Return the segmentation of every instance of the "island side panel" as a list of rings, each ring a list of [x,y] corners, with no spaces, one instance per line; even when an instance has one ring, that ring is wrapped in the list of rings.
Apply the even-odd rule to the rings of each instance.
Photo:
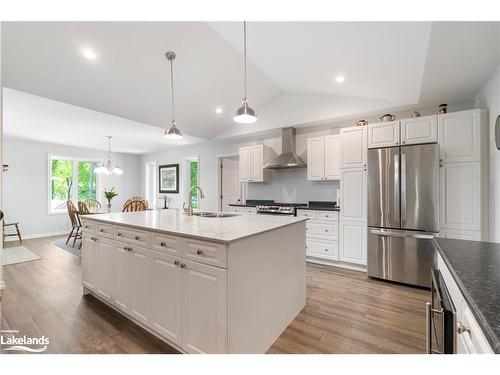
[[[306,302],[306,282],[305,221],[293,224],[231,243],[228,249],[228,323],[229,353],[265,353],[285,329],[304,307]]]

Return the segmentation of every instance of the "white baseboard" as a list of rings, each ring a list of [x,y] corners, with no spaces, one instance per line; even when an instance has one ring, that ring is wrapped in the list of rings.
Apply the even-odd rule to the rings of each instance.
[[[365,272],[366,274],[366,267],[359,265],[360,266],[357,265],[349,264],[337,261],[332,261],[320,259],[308,256],[307,255],[306,261],[310,263],[323,265],[330,266],[352,270],[360,272]]]
[[[47,233],[37,234],[23,235],[21,232],[21,236],[23,240],[27,239],[31,239],[47,237],[69,234],[69,230],[64,230],[66,231],[53,232]],[[11,236],[13,237],[7,237],[5,238],[5,242],[18,241],[17,237]]]

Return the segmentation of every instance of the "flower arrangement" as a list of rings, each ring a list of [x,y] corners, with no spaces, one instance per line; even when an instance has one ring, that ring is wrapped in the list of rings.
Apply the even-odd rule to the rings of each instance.
[[[118,196],[118,194],[113,187],[109,188],[106,188],[104,191],[104,195],[105,197],[108,201],[108,209],[111,209],[111,201],[114,197]]]

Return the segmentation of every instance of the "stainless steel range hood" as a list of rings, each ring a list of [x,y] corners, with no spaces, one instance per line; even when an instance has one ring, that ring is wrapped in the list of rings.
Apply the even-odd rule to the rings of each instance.
[[[307,167],[306,165],[300,158],[296,153],[295,149],[296,137],[296,129],[292,127],[282,128],[282,153],[275,158],[270,162],[264,165],[264,168],[269,169],[301,168]]]

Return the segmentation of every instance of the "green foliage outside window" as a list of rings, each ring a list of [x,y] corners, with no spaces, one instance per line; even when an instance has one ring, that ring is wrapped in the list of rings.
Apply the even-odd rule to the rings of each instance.
[[[52,175],[52,182],[51,180],[52,188],[52,194],[51,198],[61,200],[71,200],[72,193],[73,177],[73,164],[71,160],[66,160],[54,159],[51,161]]]
[[[98,164],[94,162],[83,162],[79,161],[78,164],[78,200],[92,199],[96,199],[97,177],[94,171]]]
[[[198,185],[198,162],[193,160],[190,164],[190,187],[192,187]],[[192,195],[192,205],[193,209],[199,208],[198,207],[198,195],[197,193]]]

